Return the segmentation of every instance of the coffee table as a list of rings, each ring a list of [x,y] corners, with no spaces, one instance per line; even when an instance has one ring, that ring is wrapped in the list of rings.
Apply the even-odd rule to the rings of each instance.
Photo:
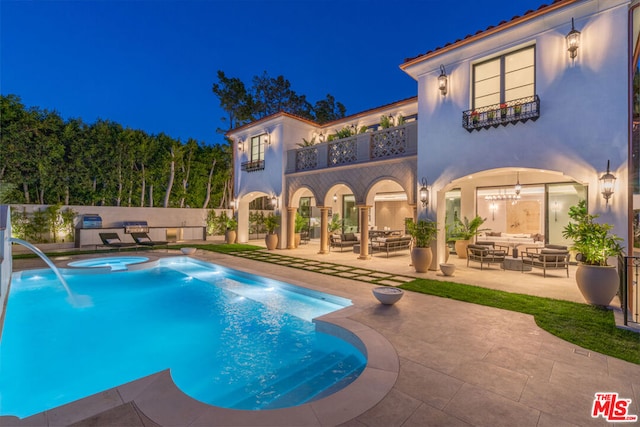
[[[523,265],[522,259],[518,258],[514,258],[506,257],[503,263],[503,267],[505,270],[520,271],[531,271],[533,268],[529,265]]]

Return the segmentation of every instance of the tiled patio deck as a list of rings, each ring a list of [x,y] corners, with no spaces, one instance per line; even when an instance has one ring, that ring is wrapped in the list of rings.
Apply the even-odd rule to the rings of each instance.
[[[640,414],[640,366],[579,348],[555,337],[537,327],[531,316],[409,292],[393,307],[382,306],[372,298],[371,289],[377,285],[347,278],[317,274],[299,266],[295,268],[238,257],[199,251],[197,257],[238,269],[253,272],[349,298],[355,303],[345,315],[345,319],[375,330],[393,344],[399,363],[399,374],[389,393],[371,408],[365,408],[342,426],[428,426],[432,425],[529,426],[609,425],[602,418],[594,419],[590,416],[595,392],[616,391],[624,398],[632,399],[630,414]],[[154,412],[154,401],[138,402],[132,390],[131,397],[118,392],[99,395],[22,421],[5,418],[0,421],[0,425],[153,426],[159,424],[147,415]],[[457,264],[455,281],[538,295],[581,301],[572,278],[562,278],[562,272],[543,280],[542,275],[498,270],[469,269],[454,257],[449,260]],[[272,251],[276,255],[294,256],[330,264],[336,263],[362,270],[357,276],[373,277],[372,282],[415,276],[408,264],[409,256],[400,254],[387,258],[377,255],[371,260],[358,260],[354,253],[340,252],[320,256],[314,243],[300,249]],[[170,408],[174,422],[167,425],[267,425],[248,421],[239,410],[237,420],[222,419],[197,422],[180,401]],[[291,418],[282,417],[275,425],[302,425]],[[362,399],[361,390],[350,396],[356,406]],[[321,418],[312,419],[306,425],[322,425]],[[435,271],[423,276],[443,278]],[[369,268],[378,271],[377,276],[368,272]],[[155,405],[166,406],[165,402],[157,401]]]

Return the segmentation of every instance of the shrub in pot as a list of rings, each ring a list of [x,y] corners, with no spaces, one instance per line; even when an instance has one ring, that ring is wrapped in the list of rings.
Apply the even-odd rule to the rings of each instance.
[[[235,218],[231,217],[227,218],[226,222],[225,241],[228,244],[235,243],[237,235],[237,222]]]
[[[613,225],[594,222],[600,216],[588,214],[585,200],[581,200],[578,205],[570,207],[568,215],[572,221],[563,229],[563,236],[573,241],[571,248],[577,252],[576,258],[579,264],[576,274],[576,280],[578,287],[586,301],[590,304],[601,306],[607,306],[615,295],[617,291],[619,282],[618,274],[614,266],[608,264],[608,257],[616,257],[624,252],[623,247],[619,244],[623,239],[611,233]]]
[[[297,211],[294,224],[294,247],[298,247],[300,243],[301,239],[301,231],[306,227],[308,223],[308,219],[304,217]]]
[[[435,238],[437,234],[437,226],[436,222],[422,219],[415,222],[410,218],[406,220],[406,228],[408,232],[414,239],[414,246],[411,252],[411,260],[415,270],[422,273],[427,272],[431,264],[433,258],[433,254],[430,247],[431,243]]]
[[[471,242],[473,238],[486,229],[480,229],[480,227],[487,219],[477,216],[470,220],[465,216],[463,220],[457,219],[450,228],[449,232],[451,237],[455,242],[455,247],[456,253],[459,258],[467,258],[467,247]]]
[[[265,243],[268,250],[272,250],[275,249],[278,243],[278,236],[275,232],[280,222],[280,215],[275,214],[271,213],[264,218],[264,224],[267,234],[265,237]]]

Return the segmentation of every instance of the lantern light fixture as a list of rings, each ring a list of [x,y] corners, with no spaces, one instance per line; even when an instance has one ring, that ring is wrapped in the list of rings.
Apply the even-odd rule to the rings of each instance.
[[[276,195],[274,193],[271,197],[271,204],[274,209],[277,209],[278,207],[278,199]]]
[[[614,187],[616,178],[610,171],[610,159],[607,162],[607,169],[605,174],[601,176],[600,180],[601,184],[601,193],[605,200],[607,205],[614,192]]]
[[[423,207],[425,207],[428,205],[429,193],[428,185],[427,180],[424,176],[422,179],[421,186],[419,190],[419,196]]]
[[[580,42],[580,31],[576,30],[574,26],[574,18],[572,18],[571,25],[572,23],[571,31],[567,34],[566,38],[567,46],[567,51],[568,49],[570,59],[574,60],[577,56],[579,46]]]
[[[438,78],[438,87],[442,95],[442,96],[446,96],[447,92],[447,86],[448,82],[447,80],[447,76],[444,65],[440,65],[440,74]]]
[[[333,202],[335,203],[337,202],[337,198],[338,198],[336,193],[334,193],[333,198]]]
[[[514,188],[515,194],[517,199],[518,195],[519,196],[522,189],[522,187],[519,181],[519,172],[517,172],[517,182]]]

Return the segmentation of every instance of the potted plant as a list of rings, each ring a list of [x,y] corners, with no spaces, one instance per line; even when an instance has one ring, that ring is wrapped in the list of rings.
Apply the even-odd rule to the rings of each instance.
[[[493,121],[495,117],[495,111],[491,110],[487,112],[488,119],[489,121]]]
[[[301,239],[301,232],[305,227],[308,223],[308,219],[304,217],[298,212],[296,212],[296,215],[294,225],[294,246],[297,247],[299,246]]]
[[[515,116],[519,116],[520,115],[522,110],[522,106],[521,105],[517,105],[515,106],[514,107],[514,112]]]
[[[264,225],[268,234],[265,237],[265,243],[268,250],[272,250],[275,249],[278,243],[278,236],[275,232],[280,222],[280,215],[271,213],[265,217],[264,221]]]
[[[502,119],[506,118],[507,114],[507,104],[505,103],[501,103],[500,106],[500,111],[501,117]]]
[[[225,242],[228,244],[235,243],[237,236],[237,220],[233,217],[229,217],[226,221]]]
[[[340,220],[339,215],[338,213],[332,215],[332,217],[331,221],[328,226],[329,230],[330,233],[334,233],[342,228],[342,220]]]
[[[467,247],[471,242],[472,239],[482,231],[485,229],[480,229],[480,227],[487,219],[477,216],[470,221],[469,221],[466,215],[463,220],[458,219],[456,222],[454,222],[450,231],[451,238],[455,241],[455,248],[457,256],[464,259],[467,257]]]
[[[569,210],[569,218],[573,221],[566,225],[563,231],[563,236],[573,241],[572,249],[577,252],[576,259],[579,263],[576,273],[576,280],[578,287],[586,301],[590,304],[601,306],[607,306],[615,295],[619,284],[618,274],[614,266],[608,264],[608,257],[616,257],[624,252],[620,243],[623,239],[610,232],[614,226],[610,224],[603,224],[593,221],[600,216],[588,214],[585,200],[581,200],[576,206],[572,206]]]
[[[473,112],[472,110],[471,116],[472,122],[474,125],[478,124],[479,120],[479,116],[478,112],[474,110]]]
[[[415,222],[410,217],[406,221],[406,226],[407,232],[414,238],[414,246],[411,252],[411,256],[412,264],[417,272],[422,273],[427,272],[432,262],[433,254],[430,247],[431,243],[435,238],[437,234],[437,226],[436,222],[422,219]]]

